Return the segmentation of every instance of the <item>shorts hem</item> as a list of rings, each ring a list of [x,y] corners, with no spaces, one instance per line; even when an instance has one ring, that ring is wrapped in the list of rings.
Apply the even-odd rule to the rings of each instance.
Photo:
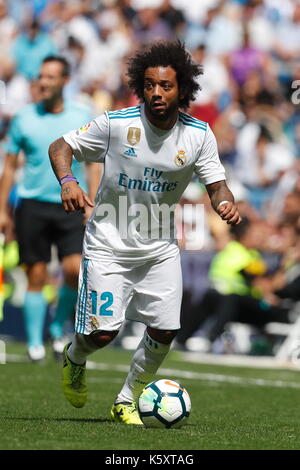
[[[133,319],[129,317],[126,316],[126,320],[131,321],[132,321],[143,324],[147,327],[148,327],[159,330],[168,330],[175,331],[181,328],[181,325],[180,325],[177,327],[172,326],[168,327],[154,326],[145,322],[141,320]]]

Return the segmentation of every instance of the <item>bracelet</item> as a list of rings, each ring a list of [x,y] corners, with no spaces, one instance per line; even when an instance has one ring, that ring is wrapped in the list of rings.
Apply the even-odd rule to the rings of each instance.
[[[217,209],[220,208],[218,207],[224,204],[231,202],[227,200],[224,200],[222,201],[218,204]]]
[[[64,176],[60,179],[60,185],[64,184],[65,183],[73,181],[77,183],[78,184],[77,178],[70,174],[68,174]]]

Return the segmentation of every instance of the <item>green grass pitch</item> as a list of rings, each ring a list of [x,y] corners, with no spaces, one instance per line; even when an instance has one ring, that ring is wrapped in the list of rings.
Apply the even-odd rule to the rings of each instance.
[[[187,389],[191,397],[192,411],[188,423],[179,430],[149,429],[119,424],[111,422],[109,416],[110,407],[123,382],[132,353],[109,346],[91,357],[95,367],[88,371],[89,400],[83,409],[75,409],[65,400],[60,388],[61,364],[54,361],[49,350],[44,364],[33,364],[25,361],[10,362],[0,365],[0,391],[1,395],[0,420],[0,449],[18,450],[22,449],[59,450],[67,449],[106,450],[209,450],[300,449],[300,376],[297,370],[256,369],[188,363],[181,352],[172,351],[164,364],[158,378],[169,378],[181,382]],[[24,344],[7,343],[7,355],[25,355]]]

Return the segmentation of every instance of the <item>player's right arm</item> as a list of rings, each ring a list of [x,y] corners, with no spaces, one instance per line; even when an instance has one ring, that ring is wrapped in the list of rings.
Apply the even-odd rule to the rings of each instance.
[[[73,130],[51,144],[49,148],[49,156],[53,170],[60,183],[62,178],[67,175],[72,175],[71,168],[73,156],[80,162],[90,163],[94,162],[103,164],[109,143],[109,125],[107,115],[103,114],[93,121],[77,130]],[[95,206],[90,199],[77,184],[75,181],[62,183],[62,190],[61,195],[64,208],[67,212],[71,212],[75,210],[84,210],[85,204],[91,207]]]
[[[61,137],[52,143],[49,148],[49,156],[52,167],[57,179],[61,183],[62,178],[68,175],[72,175],[71,164],[72,166],[73,152],[72,147]],[[61,184],[61,196],[63,207],[66,212],[72,212],[78,210],[85,211],[85,205],[92,207],[95,206],[88,196],[79,186],[76,181],[68,181]]]
[[[0,196],[0,233],[5,233],[7,228],[10,221],[10,216],[8,210],[8,203],[9,195],[15,179],[15,173],[17,168],[18,158],[18,154],[7,153],[5,159],[4,166],[2,174],[0,181],[0,189],[1,187]]]

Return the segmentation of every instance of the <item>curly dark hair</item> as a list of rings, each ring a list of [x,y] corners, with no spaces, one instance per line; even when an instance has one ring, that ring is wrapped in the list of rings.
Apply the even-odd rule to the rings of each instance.
[[[189,107],[190,101],[195,100],[196,94],[201,88],[196,78],[204,72],[202,66],[193,62],[191,55],[185,48],[184,44],[178,40],[174,42],[157,42],[137,52],[136,55],[129,59],[127,75],[129,77],[128,86],[142,102],[144,98],[144,78],[145,70],[149,67],[156,67],[160,66],[165,67],[170,66],[175,70],[180,94],[184,97],[178,101],[180,108],[185,109]]]

